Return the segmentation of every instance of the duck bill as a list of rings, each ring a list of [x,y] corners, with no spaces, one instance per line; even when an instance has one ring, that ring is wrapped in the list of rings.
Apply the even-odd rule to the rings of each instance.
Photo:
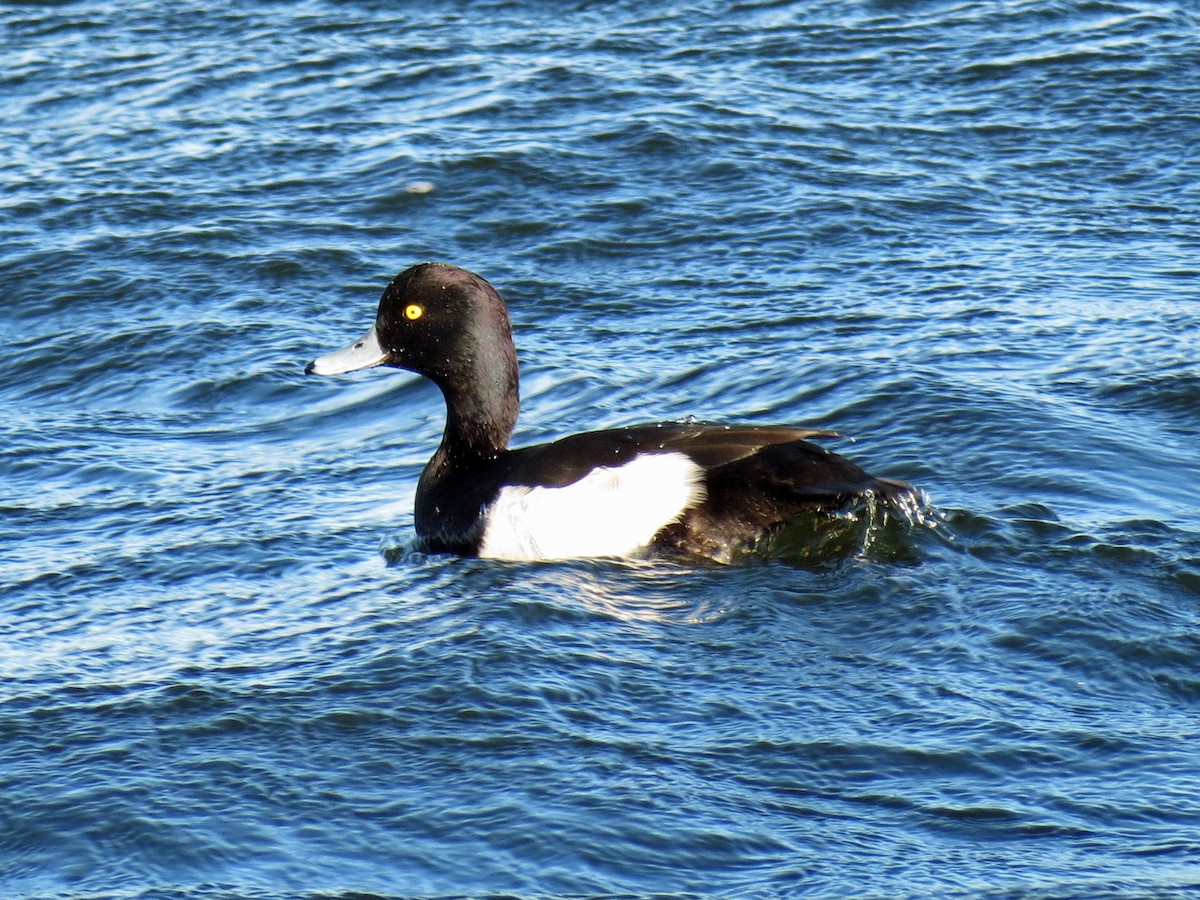
[[[378,338],[376,329],[373,325],[364,336],[349,346],[318,358],[306,365],[305,374],[334,375],[378,366],[387,362],[390,355],[383,347]]]

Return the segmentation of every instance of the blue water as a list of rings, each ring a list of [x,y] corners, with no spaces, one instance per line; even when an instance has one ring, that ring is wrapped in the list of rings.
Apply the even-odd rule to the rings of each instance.
[[[478,896],[1175,897],[1200,888],[1200,484],[1200,22],[1191,3],[931,0],[595,4],[302,2],[216,5],[82,2],[0,5],[0,310],[0,896],[7,898],[325,898]],[[441,396],[410,374],[382,371],[306,380],[305,362],[362,334],[389,276],[430,257],[479,271],[510,300],[524,372],[520,444],[591,428],[662,419],[808,424],[848,435],[829,444],[875,472],[920,484],[930,506],[900,533],[866,533],[851,550],[697,568],[656,560],[517,565],[422,555],[411,551],[415,479],[442,432]]]

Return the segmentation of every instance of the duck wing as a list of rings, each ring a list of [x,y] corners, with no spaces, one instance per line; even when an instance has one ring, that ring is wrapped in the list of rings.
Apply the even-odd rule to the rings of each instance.
[[[735,459],[705,471],[705,500],[687,509],[680,519],[664,527],[656,536],[654,546],[693,557],[729,562],[798,516],[835,513],[860,500],[881,501],[890,506],[901,506],[917,497],[914,489],[904,482],[873,476],[854,463],[805,439],[769,445],[747,456]]]
[[[799,441],[806,442],[814,438],[832,438],[841,437],[837,432],[791,426],[732,426],[706,423],[690,424],[668,424],[644,427],[652,442],[656,439],[659,449],[681,451],[707,470],[752,456],[767,447],[793,443]],[[642,428],[638,427],[630,430],[641,432]]]
[[[807,441],[812,438],[838,436],[836,432],[790,426],[730,426],[708,423],[675,423],[667,422],[575,434],[553,442],[512,450],[503,457],[506,483],[560,487],[577,481],[595,469],[619,467],[644,454],[681,453],[707,471],[750,457],[767,447]],[[826,452],[810,444],[818,452]]]

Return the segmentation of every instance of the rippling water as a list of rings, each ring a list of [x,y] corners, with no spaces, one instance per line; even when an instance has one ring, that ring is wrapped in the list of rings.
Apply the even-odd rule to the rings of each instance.
[[[250,898],[487,895],[1172,897],[1200,886],[1200,306],[1199,20],[1188,3],[1025,0],[584,4],[306,2],[218,6],[83,2],[0,5],[0,282],[6,347],[0,401],[0,891],[6,898]],[[917,482],[931,497],[926,520],[846,554],[697,569],[654,560],[520,565],[425,556],[410,551],[415,478],[440,436],[443,411],[436,390],[403,373],[305,380],[303,363],[361,333],[390,274],[428,257],[466,265],[493,281],[511,303],[523,364],[522,444],[593,427],[679,417],[811,424],[853,436],[833,445],[877,473]]]

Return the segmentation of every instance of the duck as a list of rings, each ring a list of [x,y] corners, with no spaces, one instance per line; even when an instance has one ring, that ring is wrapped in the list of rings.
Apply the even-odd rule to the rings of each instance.
[[[518,363],[508,309],[497,289],[480,275],[447,263],[429,262],[407,268],[390,281],[381,295],[374,323],[358,341],[307,363],[305,374],[336,375],[374,367],[400,368],[426,377],[441,390],[447,411],[442,441],[420,475],[414,500],[415,551],[518,561],[665,555],[727,563],[751,551],[797,517],[831,515],[859,501],[897,506],[913,500],[917,491],[904,481],[872,476],[854,463],[813,441],[838,436],[835,432],[788,425],[729,425],[707,422],[661,422],[577,433],[548,443],[509,448],[519,413]]]

